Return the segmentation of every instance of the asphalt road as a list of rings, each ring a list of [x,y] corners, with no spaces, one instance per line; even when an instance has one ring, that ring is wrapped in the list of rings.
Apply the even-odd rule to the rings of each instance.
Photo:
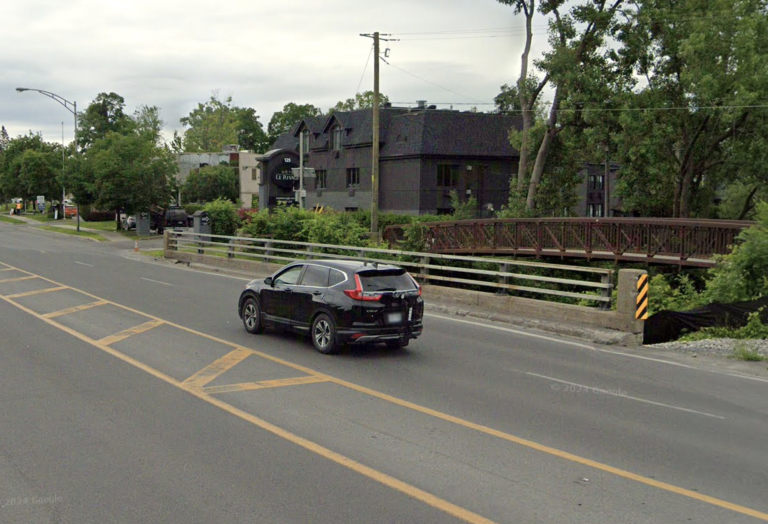
[[[236,314],[236,302],[245,280],[163,264],[133,253],[131,242],[100,244],[0,222],[0,523],[77,522],[449,523],[453,522],[546,523],[733,523],[768,521],[768,457],[768,379],[686,364],[642,350],[622,351],[439,316],[427,316],[424,336],[402,351],[362,347],[331,357],[317,354],[308,342],[287,334],[247,335]]]

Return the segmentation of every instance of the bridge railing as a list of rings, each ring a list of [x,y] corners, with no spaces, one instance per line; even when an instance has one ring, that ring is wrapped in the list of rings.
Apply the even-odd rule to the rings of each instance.
[[[166,230],[165,251],[166,257],[175,258],[182,254],[277,263],[283,263],[301,259],[323,258],[328,259],[349,259],[371,262],[391,262],[408,269],[415,278],[435,285],[460,286],[475,286],[503,292],[521,292],[534,295],[542,299],[554,296],[596,302],[603,308],[610,310],[614,285],[613,269],[581,267],[494,258],[488,258],[386,249],[289,241],[261,238],[237,237]],[[556,277],[523,272],[537,269],[549,269],[563,275]]]
[[[753,222],[737,221],[675,219],[599,218],[538,218],[534,219],[494,219],[423,223],[427,229],[426,246],[428,251],[438,253],[472,253],[562,256],[649,261],[705,266],[713,266],[712,255],[727,254],[740,231]],[[403,240],[405,225],[395,225],[385,228],[384,237],[393,247]]]

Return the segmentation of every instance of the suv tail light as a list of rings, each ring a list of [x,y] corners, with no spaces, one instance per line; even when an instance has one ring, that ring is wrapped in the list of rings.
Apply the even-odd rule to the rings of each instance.
[[[420,285],[410,274],[411,273],[407,273],[409,278],[412,280],[418,291],[418,296],[421,296],[422,294],[422,289]]]
[[[365,294],[363,292],[362,287],[359,275],[355,274],[356,289],[352,290],[344,290],[344,293],[351,298],[355,300],[368,301],[378,301],[382,298],[382,294],[371,294],[373,293]]]

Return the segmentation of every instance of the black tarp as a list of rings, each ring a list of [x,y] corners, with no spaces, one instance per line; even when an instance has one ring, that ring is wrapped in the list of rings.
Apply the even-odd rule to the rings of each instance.
[[[700,330],[706,327],[728,327],[737,328],[746,325],[750,314],[764,308],[760,315],[763,322],[768,324],[768,297],[763,297],[754,301],[743,302],[728,304],[714,303],[697,309],[681,312],[663,310],[649,317],[645,322],[643,336],[643,344],[656,344],[676,340],[685,332],[691,332]]]

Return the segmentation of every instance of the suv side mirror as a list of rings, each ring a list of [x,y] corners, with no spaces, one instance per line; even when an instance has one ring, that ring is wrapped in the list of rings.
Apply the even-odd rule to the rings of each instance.
[[[273,281],[272,277],[266,277],[264,281],[265,284],[271,287],[273,286]]]

